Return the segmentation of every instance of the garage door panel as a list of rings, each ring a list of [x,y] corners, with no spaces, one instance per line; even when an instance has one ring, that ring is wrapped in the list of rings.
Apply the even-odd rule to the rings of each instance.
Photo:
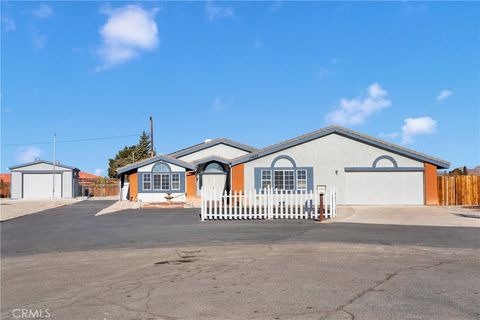
[[[346,204],[353,205],[423,205],[424,199],[423,172],[348,172],[346,175]]]
[[[53,178],[52,174],[29,174],[23,174],[23,198],[28,199],[45,199],[52,198],[53,190]],[[61,194],[62,184],[61,174],[55,174],[55,198],[61,198]]]

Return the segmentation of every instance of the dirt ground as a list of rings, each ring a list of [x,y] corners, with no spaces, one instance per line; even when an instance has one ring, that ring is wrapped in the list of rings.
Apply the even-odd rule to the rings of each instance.
[[[0,199],[0,221],[4,221],[22,216],[27,215],[54,208],[67,205],[81,201],[80,199],[63,199],[41,200],[22,200]]]

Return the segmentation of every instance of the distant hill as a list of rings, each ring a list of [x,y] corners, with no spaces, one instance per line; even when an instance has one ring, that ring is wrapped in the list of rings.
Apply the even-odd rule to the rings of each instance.
[[[473,175],[480,176],[480,165],[472,169],[467,169],[469,175]]]

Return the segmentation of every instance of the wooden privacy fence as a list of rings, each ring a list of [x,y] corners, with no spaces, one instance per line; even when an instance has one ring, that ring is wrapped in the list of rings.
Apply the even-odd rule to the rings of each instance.
[[[280,191],[268,189],[243,193],[232,192],[220,194],[214,190],[201,190],[201,220],[227,220],[250,219],[319,219],[321,213],[326,218],[331,218],[336,216],[336,187],[330,187],[327,193],[322,196],[309,192],[298,193],[290,191]],[[324,209],[320,213],[320,208]]]
[[[84,185],[80,185],[80,196],[98,197],[117,196],[119,195],[119,187],[118,183],[113,183],[109,184],[96,184]]]
[[[440,205],[480,205],[480,176],[462,175],[457,176],[438,176],[438,197]]]

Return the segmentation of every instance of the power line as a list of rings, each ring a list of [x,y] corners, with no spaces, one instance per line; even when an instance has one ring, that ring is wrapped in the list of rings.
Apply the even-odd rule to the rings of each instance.
[[[99,137],[92,138],[76,139],[64,140],[60,140],[56,142],[57,144],[62,143],[72,143],[89,141],[108,140],[125,138],[127,137],[140,136],[141,133],[137,134],[121,135],[117,136]],[[44,142],[39,142],[17,143],[6,143],[1,145],[4,146],[12,146],[31,145],[38,145],[53,144],[52,140],[48,142],[46,141],[42,141]]]

